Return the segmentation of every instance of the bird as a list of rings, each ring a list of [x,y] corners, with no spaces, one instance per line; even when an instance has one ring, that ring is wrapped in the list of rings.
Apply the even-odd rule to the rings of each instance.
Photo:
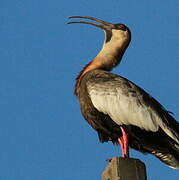
[[[86,16],[70,16],[68,24],[72,24],[79,23],[92,25],[103,30],[105,35],[104,42],[102,48],[95,58],[86,65],[77,76],[76,80],[74,93],[79,101],[81,112],[84,118],[97,132],[100,143],[111,141],[115,144],[120,144],[123,159],[124,158],[129,158],[129,147],[145,154],[151,154],[158,158],[162,162],[172,168],[179,169],[179,123],[176,121],[171,112],[167,111],[161,104],[142,88],[126,78],[110,72],[113,68],[120,64],[123,56],[131,41],[131,31],[125,24],[119,23],[115,24],[92,17]],[[71,19],[79,19],[75,21],[71,21]]]

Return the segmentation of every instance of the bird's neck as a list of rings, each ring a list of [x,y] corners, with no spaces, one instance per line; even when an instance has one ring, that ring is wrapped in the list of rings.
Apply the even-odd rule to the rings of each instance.
[[[75,95],[79,96],[79,90],[82,77],[88,72],[92,70],[99,69],[108,71],[112,70],[113,67],[117,66],[120,62],[125,51],[126,47],[125,48],[122,46],[115,46],[115,44],[111,45],[112,44],[105,43],[103,46],[102,50],[99,53],[91,62],[87,64],[79,74],[76,79],[75,91]]]

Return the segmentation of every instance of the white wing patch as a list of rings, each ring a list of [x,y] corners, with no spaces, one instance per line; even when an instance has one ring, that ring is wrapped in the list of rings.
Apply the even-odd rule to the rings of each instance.
[[[143,104],[138,105],[138,98],[129,94],[128,96],[124,94],[123,89],[119,87],[105,88],[108,87],[108,82],[106,82],[102,85],[103,84],[96,84],[90,83],[87,85],[89,94],[92,102],[95,108],[99,111],[109,115],[113,121],[119,125],[125,124],[126,125],[134,125],[146,130],[151,131],[157,131],[159,127],[158,121],[155,119],[159,118],[154,112],[150,111],[149,107],[148,107]]]

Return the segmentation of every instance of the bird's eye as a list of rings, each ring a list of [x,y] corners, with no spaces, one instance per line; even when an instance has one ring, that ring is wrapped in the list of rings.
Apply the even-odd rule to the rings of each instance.
[[[126,31],[126,26],[123,24],[119,24],[118,23],[117,28],[121,30]]]

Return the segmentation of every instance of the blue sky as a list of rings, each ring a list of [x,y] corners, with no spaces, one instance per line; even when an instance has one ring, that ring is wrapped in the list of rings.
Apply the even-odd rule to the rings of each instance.
[[[78,73],[99,51],[103,42],[103,32],[96,28],[86,25],[66,25],[66,16],[80,15],[97,17],[115,23],[124,23],[132,30],[132,41],[120,65],[113,71],[131,80],[143,88],[164,105],[169,110],[174,112],[175,118],[179,119],[179,106],[178,95],[179,85],[178,81],[179,73],[178,69],[179,65],[179,0],[170,1],[122,0],[114,0],[92,1],[80,0],[73,1],[65,0],[23,0],[1,0],[0,5],[0,107],[1,111],[0,116],[0,180],[43,180],[100,179],[101,172],[107,165],[106,158],[120,155],[119,148],[111,143],[100,144],[96,133],[84,120],[80,114],[79,105],[73,94],[74,80]],[[168,180],[176,180],[179,176],[179,171],[168,168],[150,154],[146,156],[131,150],[132,157],[141,159],[146,165],[149,180],[159,179]]]

